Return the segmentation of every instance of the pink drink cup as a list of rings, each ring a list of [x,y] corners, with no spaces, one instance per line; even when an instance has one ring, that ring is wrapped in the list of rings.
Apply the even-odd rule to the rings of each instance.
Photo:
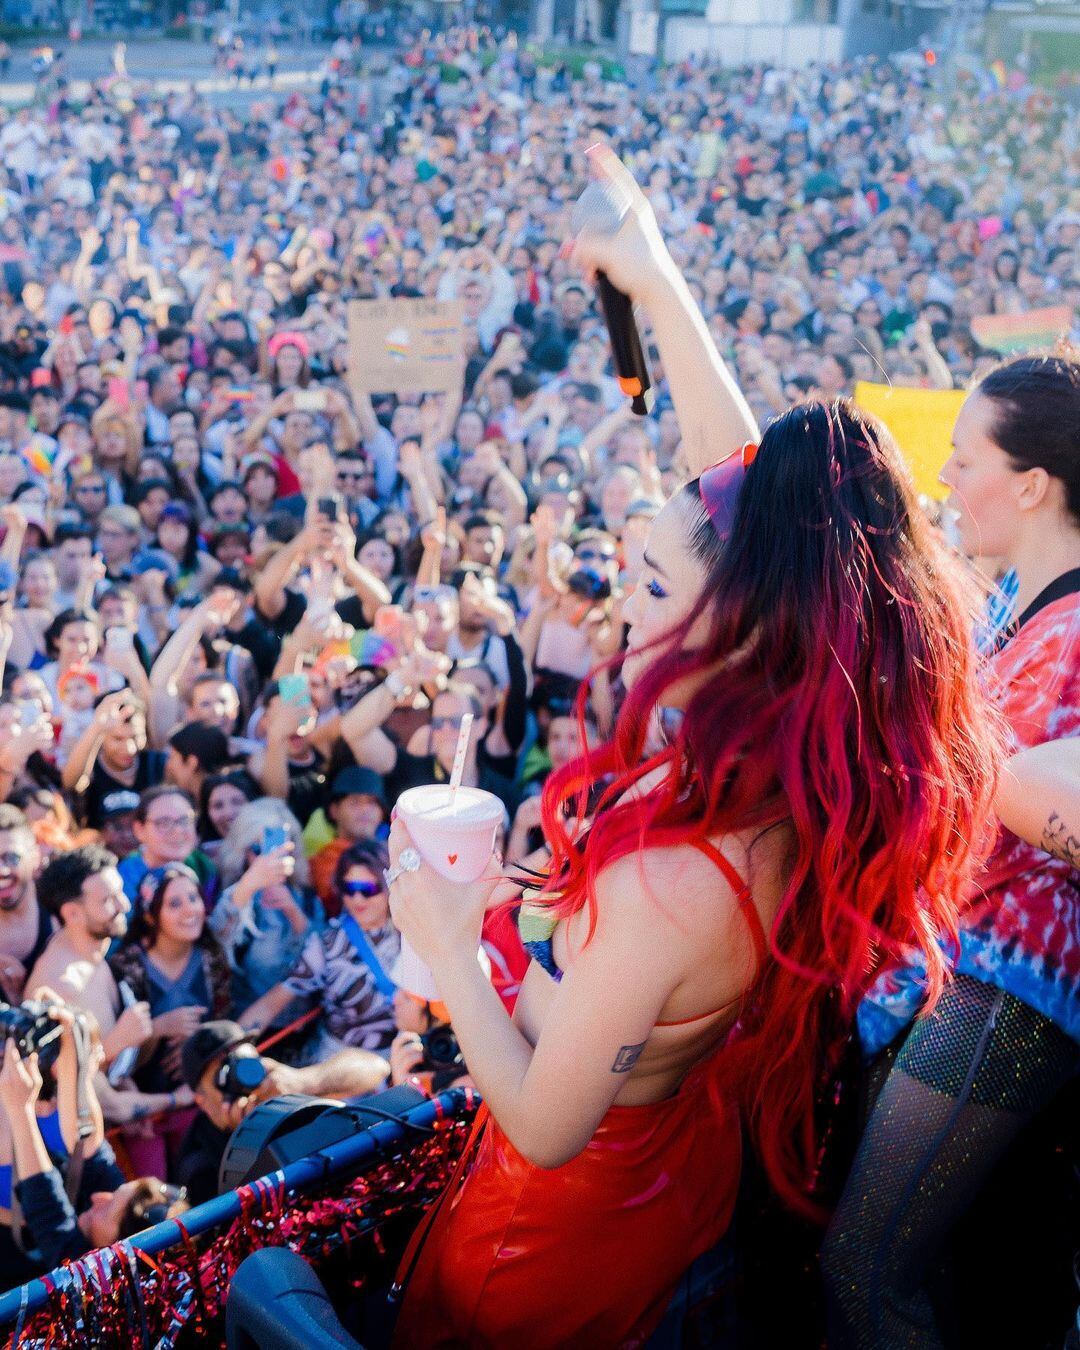
[[[459,787],[451,808],[449,784],[430,784],[407,790],[398,797],[396,808],[424,860],[446,879],[460,883],[468,883],[479,879],[490,866],[498,830],[504,821],[505,809],[500,799],[481,789]],[[429,1001],[440,998],[432,973],[403,937],[399,959],[391,976],[398,985],[416,997]],[[481,964],[485,964],[486,956],[480,949]]]
[[[493,794],[478,788],[459,787],[452,806],[450,787],[445,784],[431,784],[409,789],[399,796],[396,806],[418,850],[425,861],[444,877],[453,882],[468,883],[479,879],[489,867],[498,831],[504,820],[505,809],[500,799]]]

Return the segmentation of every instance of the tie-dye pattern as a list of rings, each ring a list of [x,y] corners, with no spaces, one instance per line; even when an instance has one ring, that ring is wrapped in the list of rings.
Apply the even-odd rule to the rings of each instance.
[[[1053,1021],[1072,1038],[1080,1041],[1080,872],[1003,830],[971,905],[962,922],[957,970],[1003,989]],[[1007,719],[1014,750],[1080,734],[1080,594],[1070,594],[1043,608],[987,660],[988,687]],[[872,1054],[893,1040],[908,1024],[922,1002],[922,984],[917,961],[908,966],[888,970],[880,976],[859,1011],[859,1029],[865,1052]]]

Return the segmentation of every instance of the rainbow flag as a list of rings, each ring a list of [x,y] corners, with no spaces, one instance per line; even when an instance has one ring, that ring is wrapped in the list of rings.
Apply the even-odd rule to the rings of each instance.
[[[922,495],[942,501],[949,491],[937,479],[951,453],[952,428],[967,394],[961,390],[937,390],[859,382],[855,385],[854,400],[860,409],[877,417],[887,426],[909,466],[916,489]]]
[[[1008,81],[1008,74],[1007,69],[1003,60],[997,59],[989,66],[989,71],[998,89],[1005,89]]]
[[[54,464],[47,448],[48,439],[40,436],[35,433],[31,438],[28,444],[22,448],[22,454],[25,461],[34,472],[46,478],[51,476]]]
[[[350,640],[349,647],[352,655],[360,665],[367,666],[371,665],[378,666],[385,665],[393,661],[397,654],[397,650],[389,640],[372,630],[358,630]]]
[[[1068,335],[1074,320],[1072,308],[1063,305],[1033,310],[1023,314],[987,315],[974,318],[971,323],[971,332],[980,345],[1003,355],[1051,348],[1060,340]]]

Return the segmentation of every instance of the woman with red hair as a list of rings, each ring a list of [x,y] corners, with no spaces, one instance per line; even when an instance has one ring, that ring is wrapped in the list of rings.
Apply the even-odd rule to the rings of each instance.
[[[816,1157],[814,1099],[878,963],[887,953],[922,948],[933,995],[946,973],[939,935],[953,933],[963,892],[980,860],[998,754],[978,689],[967,599],[958,570],[923,518],[898,451],[883,429],[846,404],[806,404],[775,421],[755,446],[735,447],[757,434],[634,182],[612,154],[595,152],[592,166],[629,196],[633,209],[614,238],[579,237],[571,255],[588,273],[598,269],[649,310],[692,463],[723,457],[675,495],[652,524],[642,576],[627,606],[626,696],[611,741],[566,764],[544,787],[542,823],[552,856],[540,895],[521,911],[521,933],[533,958],[511,1019],[475,961],[483,913],[498,879],[453,887],[426,866],[398,875],[390,894],[395,922],[432,970],[485,1106],[462,1177],[450,1187],[402,1269],[408,1286],[396,1337],[402,1346],[619,1346],[640,1344],[658,1322],[683,1269],[726,1231],[739,1181],[741,1116],[777,1191],[792,1204],[812,1207]],[[390,839],[395,866],[411,839],[399,818]],[[606,783],[587,832],[580,824],[591,787]]]

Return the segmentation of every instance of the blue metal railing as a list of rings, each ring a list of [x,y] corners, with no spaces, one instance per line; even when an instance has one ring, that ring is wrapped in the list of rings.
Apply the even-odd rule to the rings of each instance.
[[[268,1185],[257,1189],[249,1207],[258,1212],[280,1188],[297,1194],[373,1160],[414,1133],[415,1128],[431,1128],[437,1120],[458,1116],[467,1101],[464,1089],[450,1089],[402,1114],[400,1120],[385,1120],[360,1129],[356,1134],[296,1161],[264,1178]],[[181,1218],[188,1236],[196,1238],[239,1217],[242,1209],[241,1195],[234,1189],[186,1212]],[[9,1326],[22,1315],[28,1316],[45,1306],[51,1291],[44,1278],[37,1278],[0,1296],[0,1328]],[[184,1241],[178,1222],[168,1219],[132,1237],[124,1243],[153,1257]],[[89,1261],[90,1253],[79,1261],[52,1271],[48,1277],[54,1288],[63,1286],[74,1278],[71,1271]]]

